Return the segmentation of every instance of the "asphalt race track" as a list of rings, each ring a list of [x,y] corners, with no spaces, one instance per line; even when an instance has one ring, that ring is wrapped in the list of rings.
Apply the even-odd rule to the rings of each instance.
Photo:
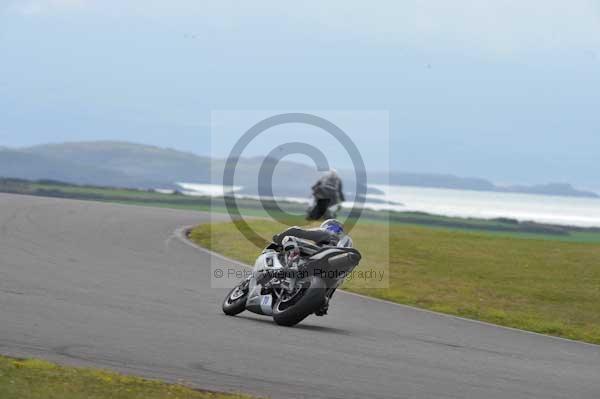
[[[219,308],[226,291],[210,288],[210,254],[188,244],[174,233],[179,227],[208,221],[207,213],[0,194],[0,353],[15,356],[36,356],[67,364],[92,365],[172,381],[182,380],[194,386],[212,390],[230,390],[280,398],[600,398],[600,346],[588,345],[459,319],[342,293],[336,294],[329,315],[323,318],[311,317],[296,328],[277,327],[270,319],[245,313],[237,317],[224,316]]]

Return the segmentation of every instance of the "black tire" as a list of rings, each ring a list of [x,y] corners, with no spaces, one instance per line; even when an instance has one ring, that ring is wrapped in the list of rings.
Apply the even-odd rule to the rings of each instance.
[[[304,288],[304,293],[291,303],[282,301],[281,299],[277,299],[273,307],[273,319],[278,325],[287,326],[294,326],[319,309],[325,304],[326,284],[321,278],[313,276],[309,281],[310,284],[308,288]],[[283,306],[285,303],[286,307]]]
[[[247,282],[245,282],[233,288],[227,295],[222,305],[222,309],[225,314],[230,316],[234,316],[242,312],[246,309],[246,302],[248,295],[248,291]],[[239,287],[245,284],[244,295],[233,300],[231,298],[234,293]]]

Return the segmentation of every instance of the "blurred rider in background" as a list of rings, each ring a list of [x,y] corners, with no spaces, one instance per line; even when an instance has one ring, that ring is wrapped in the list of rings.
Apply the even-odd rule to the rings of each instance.
[[[343,192],[342,180],[335,169],[331,169],[322,176],[312,187],[312,192],[314,199],[314,203],[307,213],[307,220],[318,220],[324,218],[333,218],[336,216],[334,211],[333,215],[329,210],[332,206],[338,205],[338,211],[340,203],[346,200],[345,199]]]

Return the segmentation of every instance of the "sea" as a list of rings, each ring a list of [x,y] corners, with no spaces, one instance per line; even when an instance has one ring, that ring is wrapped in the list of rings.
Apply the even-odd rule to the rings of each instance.
[[[418,211],[438,215],[458,217],[469,217],[485,219],[504,218],[568,226],[589,227],[600,227],[600,198],[574,197],[479,191],[401,186],[387,185],[371,185],[383,194],[369,194],[363,207],[375,210]],[[183,193],[188,195],[221,196],[225,193],[222,186],[209,184],[178,183],[182,188]],[[287,197],[279,197],[275,199],[309,204],[311,198]],[[343,206],[349,208],[353,207],[353,202],[345,202]],[[233,192],[240,191],[242,187],[233,187]],[[242,196],[246,198],[257,198],[252,196]]]

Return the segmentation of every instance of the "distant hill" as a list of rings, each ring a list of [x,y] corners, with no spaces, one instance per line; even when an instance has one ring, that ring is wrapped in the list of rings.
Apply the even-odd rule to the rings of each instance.
[[[526,193],[544,195],[560,195],[565,196],[588,197],[600,197],[599,195],[593,192],[575,189],[572,185],[564,183],[549,183],[551,184],[528,186],[516,186],[500,187],[498,190],[516,193]]]
[[[38,154],[34,154],[26,152],[6,149],[0,149],[0,176],[33,180],[42,179],[50,179],[68,182],[78,184],[107,184],[125,187],[152,186],[157,182],[150,180],[138,179],[131,177],[124,173],[114,170],[110,170],[101,167],[73,162],[62,159],[57,159]]]
[[[596,193],[589,191],[578,190],[571,185],[566,183],[553,183],[529,186],[521,185],[501,186],[484,179],[478,178],[460,177],[452,175],[440,174],[425,174],[393,172],[389,174],[379,173],[372,173],[369,178],[371,183],[378,184],[387,184],[405,186],[468,190],[479,191],[484,191],[546,195],[599,198],[600,196]]]
[[[97,142],[73,142],[69,143],[40,145],[23,149],[22,151],[28,154],[36,155],[59,162],[68,162],[87,167],[94,167],[114,173],[122,174],[138,181],[144,186],[146,181],[151,181],[169,185],[178,181],[195,181],[205,183],[210,180],[210,158],[175,150],[125,142],[105,141]],[[100,184],[110,183],[110,181],[105,181]]]
[[[481,191],[494,191],[498,188],[494,184],[484,179],[478,178],[472,178],[458,177],[453,175],[441,174],[429,174],[407,173],[393,172],[388,175],[390,185],[398,185],[420,187],[446,188],[449,189],[465,189]]]
[[[10,177],[34,180],[48,179],[80,184],[140,188],[176,188],[176,182],[185,182],[207,184],[221,181],[226,160],[196,155],[192,153],[146,145],[115,141],[97,141],[93,142],[75,142],[56,144],[48,144],[18,149],[0,148],[0,177]],[[406,173],[394,172],[390,174],[374,173],[369,175],[369,183],[425,187],[487,191],[590,197],[599,197],[594,193],[578,190],[567,184],[552,184],[536,186],[498,186],[484,179],[459,177],[451,175]],[[277,164],[273,182],[273,190],[276,196],[308,197],[311,186],[320,175],[313,166],[287,161],[283,161]],[[266,158],[240,158],[235,175],[235,184],[244,186],[243,194],[258,194],[258,173]],[[353,172],[341,171],[347,189],[353,187]]]
[[[101,141],[99,142],[77,142],[40,145],[23,149],[22,153],[32,156],[39,156],[45,160],[53,160],[57,162],[57,167],[53,169],[51,175],[38,176],[35,178],[44,178],[59,179],[54,174],[67,164],[71,165],[76,164],[83,167],[82,174],[89,167],[95,167],[108,172],[125,176],[137,183],[132,187],[155,188],[173,188],[177,182],[188,182],[204,184],[221,182],[226,162],[221,159],[214,159],[176,150],[125,142]],[[310,192],[310,187],[318,177],[317,170],[307,165],[284,161],[277,164],[277,172],[274,177],[273,183],[275,195],[298,196],[307,196]],[[258,172],[265,158],[240,158],[235,175],[235,184],[245,186],[243,193],[257,195]],[[96,184],[115,186],[122,186],[121,179],[115,179],[108,175],[100,178]],[[291,179],[295,184],[290,184]]]

